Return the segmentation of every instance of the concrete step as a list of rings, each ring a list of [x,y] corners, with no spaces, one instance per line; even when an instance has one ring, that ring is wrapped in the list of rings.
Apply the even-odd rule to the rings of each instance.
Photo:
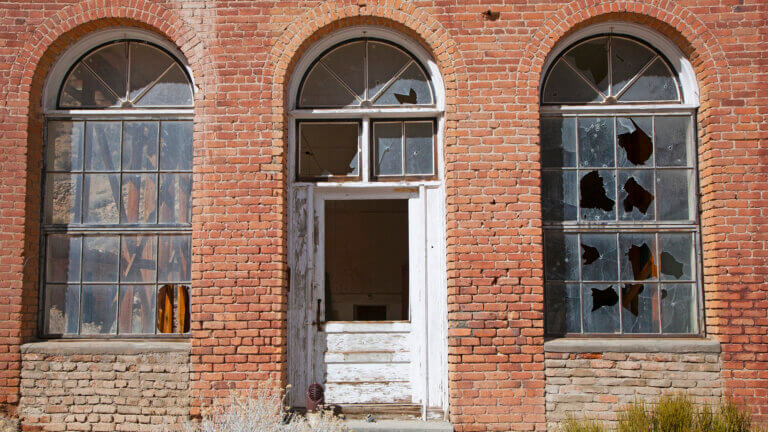
[[[346,420],[342,423],[347,427],[350,432],[444,432],[453,432],[454,429],[450,423],[443,421],[398,420],[380,420],[372,422],[368,422],[364,420]]]

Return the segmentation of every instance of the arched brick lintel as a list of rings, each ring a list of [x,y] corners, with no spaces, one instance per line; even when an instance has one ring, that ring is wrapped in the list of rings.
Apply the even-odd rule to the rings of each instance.
[[[563,7],[546,21],[533,35],[525,50],[530,55],[522,57],[515,81],[521,89],[526,88],[537,92],[526,96],[534,96],[538,104],[538,83],[547,57],[557,43],[571,33],[594,24],[606,21],[623,21],[644,25],[661,33],[675,43],[688,58],[694,68],[701,93],[701,108],[705,111],[721,92],[727,94],[730,89],[730,74],[727,58],[717,39],[703,22],[696,17],[691,11],[672,2],[664,1],[620,1],[607,3],[596,0],[575,0]]]

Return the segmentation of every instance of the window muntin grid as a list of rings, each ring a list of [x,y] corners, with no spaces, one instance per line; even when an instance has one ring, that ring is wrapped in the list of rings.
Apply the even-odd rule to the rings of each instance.
[[[40,333],[45,337],[79,338],[148,337],[181,335],[189,332],[189,289],[191,274],[192,88],[183,66],[160,47],[140,41],[122,40],[105,44],[89,52],[73,65],[62,84],[58,107],[68,109],[86,109],[75,115],[53,113],[46,119],[43,178],[43,213],[41,256]],[[84,89],[84,81],[74,86],[73,77],[77,69],[88,71],[91,82],[117,98],[110,104],[72,103],[72,88]],[[105,62],[115,66],[111,75],[105,73]],[[129,114],[119,112],[126,107]]]
[[[679,80],[664,56],[652,47],[632,37],[621,35],[602,35],[584,39],[574,44],[559,55],[548,71],[542,87],[541,101],[543,105],[622,104],[653,103],[682,103],[682,94]]]
[[[699,233],[696,204],[695,138],[692,115],[659,113],[651,109],[628,113],[604,113],[542,114],[542,210],[544,215],[546,332],[551,335],[574,334],[641,334],[646,335],[697,334],[701,331],[699,313]],[[584,195],[597,186],[601,193]]]
[[[437,126],[435,116],[439,114],[435,107],[435,98],[432,81],[426,71],[415,57],[399,46],[380,39],[364,38],[345,41],[323,52],[310,66],[300,81],[296,103],[297,109],[291,112],[297,118],[294,128],[295,157],[294,172],[297,181],[361,182],[366,183],[392,181],[417,181],[434,179],[437,175]],[[377,168],[375,127],[386,123],[396,123],[409,130],[401,138],[413,150],[411,157],[404,151],[403,171],[396,174],[380,173]],[[339,134],[338,142],[321,143],[322,134],[311,136],[307,133],[324,124],[337,128],[347,123],[351,129],[355,121],[359,126],[359,143],[357,152],[352,158],[344,152],[344,157],[332,163],[318,163],[329,155],[317,156],[317,149],[354,149],[350,133]],[[313,164],[324,166],[316,169],[314,174],[310,168]],[[429,137],[421,137],[428,128],[431,132]],[[423,148],[425,143],[431,143],[431,149]],[[322,79],[318,78],[318,71],[324,71]],[[337,94],[343,94],[343,102],[338,100]],[[306,145],[313,142],[312,150]],[[308,101],[308,91],[312,96]]]

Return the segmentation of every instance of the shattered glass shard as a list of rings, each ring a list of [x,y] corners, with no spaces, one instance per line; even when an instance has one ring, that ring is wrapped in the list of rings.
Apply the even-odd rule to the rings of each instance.
[[[611,285],[604,289],[592,288],[592,312],[597,310],[604,306],[608,307],[616,305],[619,299],[618,295]]]
[[[587,265],[591,264],[599,258],[600,258],[600,254],[597,248],[586,245],[582,243],[581,246],[584,250],[582,257],[584,261],[583,264]]]
[[[635,316],[637,316],[639,312],[638,311],[639,299],[640,295],[644,290],[644,284],[625,284],[622,290],[622,307],[627,310],[631,312]]]
[[[627,255],[632,266],[633,275],[635,280],[644,280],[656,276],[656,266],[653,260],[651,249],[645,242],[640,246],[632,245],[627,253]]]
[[[580,206],[583,208],[601,209],[607,212],[613,209],[615,201],[608,197],[604,185],[603,178],[599,175],[597,171],[591,171],[580,180],[580,195],[581,193]]]
[[[677,261],[673,255],[667,252],[662,252],[660,257],[661,265],[661,272],[665,274],[673,276],[678,279],[683,275],[683,263]]]
[[[625,150],[627,159],[632,163],[636,165],[644,165],[653,153],[653,146],[652,141],[648,134],[636,123],[634,119],[626,118],[617,118],[617,125],[618,145]]]
[[[634,177],[630,177],[625,184],[623,188],[629,194],[623,201],[624,208],[626,212],[632,212],[633,207],[638,209],[641,213],[646,214],[648,209],[654,198],[653,194],[644,189],[635,179]]]

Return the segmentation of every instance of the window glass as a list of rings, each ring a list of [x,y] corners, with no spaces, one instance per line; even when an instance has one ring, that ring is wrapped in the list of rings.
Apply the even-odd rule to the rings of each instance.
[[[604,113],[599,115],[576,113],[566,115],[544,114],[541,120],[542,158],[542,213],[544,221],[547,331],[553,334],[581,333],[652,334],[698,333],[695,286],[698,278],[694,258],[698,228],[695,218],[694,162],[688,155],[694,154],[694,137],[691,131],[692,116],[648,113],[634,116]],[[680,314],[674,317],[664,315],[679,310]],[[674,292],[674,301],[668,298]]]
[[[299,137],[299,176],[307,178],[325,178],[337,176],[348,176],[353,177],[359,175],[359,122],[301,122],[298,127]]]
[[[679,83],[675,75],[667,65],[666,60],[655,50],[641,42],[627,37],[610,35],[593,37],[577,43],[565,50],[555,62],[546,76],[541,95],[543,104],[606,104],[648,102],[680,102]]]
[[[95,110],[70,113],[71,120],[50,119],[46,123],[46,144],[44,150],[43,236],[45,241],[42,283],[44,310],[41,320],[43,337],[129,336],[185,333],[189,331],[189,287],[191,275],[192,122],[145,109],[140,117],[115,115],[112,110],[108,121],[97,108],[192,107],[192,88],[183,67],[162,49],[140,41],[121,41],[98,47],[76,63],[62,85],[59,108],[90,108]]]

